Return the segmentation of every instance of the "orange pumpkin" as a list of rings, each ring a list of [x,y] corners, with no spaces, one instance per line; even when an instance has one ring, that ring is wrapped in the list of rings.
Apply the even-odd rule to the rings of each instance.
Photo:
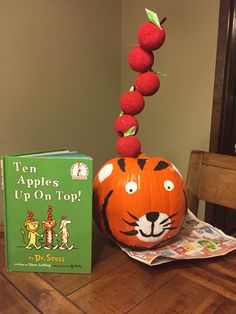
[[[94,180],[94,218],[99,228],[114,241],[121,245],[137,250],[141,250],[153,248],[160,243],[176,235],[180,229],[184,219],[186,211],[186,197],[184,181],[179,172],[172,163],[161,157],[149,157],[143,154],[136,158],[115,158],[108,161],[98,172]]]

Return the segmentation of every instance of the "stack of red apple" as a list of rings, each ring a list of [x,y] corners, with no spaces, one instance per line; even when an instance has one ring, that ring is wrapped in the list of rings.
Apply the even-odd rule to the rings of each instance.
[[[156,13],[145,8],[149,21],[141,26],[138,32],[138,39],[139,45],[134,47],[130,52],[128,56],[128,61],[130,66],[134,71],[139,72],[131,89],[123,94],[120,101],[120,105],[122,112],[115,122],[115,131],[120,137],[116,145],[116,149],[120,156],[125,157],[137,157],[141,152],[141,145],[139,140],[136,135],[139,125],[135,116],[143,110],[145,103],[144,96],[150,96],[156,93],[160,86],[160,81],[157,73],[152,70],[154,59],[153,51],[159,49],[165,41],[165,32],[160,23]]]

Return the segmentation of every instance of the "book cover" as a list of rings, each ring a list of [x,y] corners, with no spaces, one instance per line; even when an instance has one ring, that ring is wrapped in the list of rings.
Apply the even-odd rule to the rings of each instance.
[[[82,273],[91,273],[92,213],[92,158],[88,156],[74,152],[64,150],[51,152],[31,153],[20,155],[10,155],[2,157],[2,185],[4,197],[5,209],[4,213],[5,227],[6,269],[10,271],[37,272]]]

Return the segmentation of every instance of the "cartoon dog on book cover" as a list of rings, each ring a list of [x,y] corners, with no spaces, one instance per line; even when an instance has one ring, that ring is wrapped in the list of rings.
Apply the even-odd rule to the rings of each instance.
[[[62,242],[60,246],[59,245],[59,249],[64,250],[66,247],[69,251],[70,250],[74,247],[73,245],[69,246],[68,245],[69,231],[68,233],[67,224],[71,224],[71,220],[69,220],[64,216],[60,217],[62,218],[60,225],[60,230],[58,234],[57,235],[58,237],[61,233],[61,238]]]

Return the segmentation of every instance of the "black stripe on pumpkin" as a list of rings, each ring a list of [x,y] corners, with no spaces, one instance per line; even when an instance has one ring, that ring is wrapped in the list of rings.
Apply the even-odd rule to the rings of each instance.
[[[141,170],[143,170],[144,167],[147,160],[148,159],[137,159],[138,164]]]
[[[159,161],[155,168],[154,167],[154,171],[157,171],[162,170],[168,167],[170,165],[164,161]]]
[[[103,221],[107,232],[111,237],[115,239],[110,228],[107,216],[106,211],[108,204],[108,202],[113,192],[113,190],[110,190],[106,196],[104,200],[104,202],[102,206],[102,211]]]
[[[120,158],[120,160],[119,158],[117,162],[120,168],[124,173],[125,171],[125,159],[124,158]]]

